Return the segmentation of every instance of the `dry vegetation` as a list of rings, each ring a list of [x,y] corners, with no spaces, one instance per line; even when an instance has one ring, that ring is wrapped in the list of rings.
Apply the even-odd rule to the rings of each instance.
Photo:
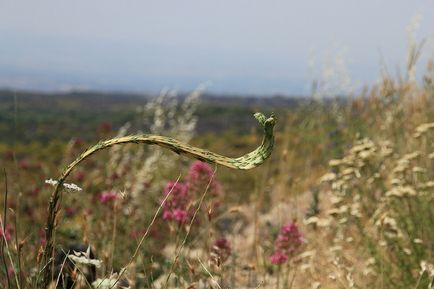
[[[363,94],[345,103],[314,101],[286,114],[278,115],[275,152],[263,166],[248,172],[230,171],[187,159],[157,148],[133,145],[118,146],[94,156],[74,170],[67,182],[77,184],[66,186],[62,196],[55,240],[57,254],[51,287],[67,285],[68,277],[76,288],[365,288],[432,288],[434,280],[434,215],[433,204],[434,182],[434,102],[433,62],[429,63],[422,81],[418,83],[412,76],[419,49],[415,46],[410,54],[407,77],[393,79],[386,75]],[[47,180],[58,175],[60,169],[74,160],[86,147],[79,139],[74,139],[64,149],[64,153],[53,157],[47,153],[46,159],[18,158],[10,146],[1,146],[5,171],[1,192],[5,205],[1,213],[0,288],[37,288],[44,267],[41,250],[45,243],[44,227],[47,211],[46,207],[53,188]],[[152,125],[149,133],[166,135],[222,153],[229,151],[241,155],[259,142],[260,132],[242,136],[237,139],[193,138],[197,120],[194,116],[198,96],[196,92],[179,104],[167,92],[139,111],[153,118],[144,120]],[[132,132],[126,124],[117,134],[122,136]],[[100,135],[105,138],[114,137],[101,128]],[[66,251],[74,244],[74,251]]]

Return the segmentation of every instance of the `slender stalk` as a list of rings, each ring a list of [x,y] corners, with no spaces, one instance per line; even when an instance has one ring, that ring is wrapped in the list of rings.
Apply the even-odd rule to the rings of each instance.
[[[294,287],[293,286],[295,279],[297,275],[297,266],[294,268],[294,272],[292,278],[290,282],[290,284],[287,288],[289,289]]]
[[[286,265],[285,271],[284,276],[285,274],[284,284],[284,288],[291,288],[289,287],[288,286],[290,271],[290,262],[288,261]]]
[[[183,248],[185,245],[189,236],[195,220],[198,213],[201,207],[207,193],[214,178],[217,168],[216,166],[214,170],[214,171],[201,198],[191,219],[190,222],[187,232],[182,242],[178,248],[178,250],[173,261],[171,265],[171,268],[168,275],[167,276],[165,284],[163,288],[166,289],[168,285],[171,276],[178,261]]]
[[[222,288],[219,283],[215,278],[213,275],[206,267],[200,259],[198,256],[197,259],[200,264],[204,270],[211,278],[215,283],[219,289],[223,289]]]
[[[6,252],[10,263],[12,267],[13,269],[14,267],[14,265],[12,257],[10,253],[9,246],[8,248],[8,243],[7,243],[5,235],[3,235],[3,239],[6,241],[4,243],[6,248]],[[18,289],[21,289],[20,284],[18,280],[17,274],[16,274],[15,270],[13,270],[15,282]],[[3,223],[0,217],[0,227],[3,227]],[[8,277],[9,285],[8,283],[9,289],[11,285],[9,284],[11,284],[9,279]],[[6,275],[8,276],[8,271],[6,269]],[[6,267],[4,268],[7,269]],[[6,262],[5,263],[6,265]]]
[[[113,269],[114,255],[116,246],[116,242],[117,216],[117,210],[118,212],[117,205],[118,200],[117,198],[113,204],[113,219],[112,238],[112,244],[111,253],[111,258],[110,262]]]
[[[8,194],[7,177],[6,170],[4,170],[5,190],[4,202],[3,219],[2,226],[0,227],[3,238],[1,238],[0,245],[0,254],[2,258],[2,261],[4,265],[6,280],[7,287],[10,289],[11,287],[10,280],[7,268],[7,264],[5,255],[4,254],[4,248],[6,241],[5,233],[6,233],[7,214]]]
[[[18,224],[17,218],[18,220],[18,212],[15,212],[14,218],[15,236],[15,242],[17,250],[17,258],[18,274],[18,278],[20,286],[21,288],[22,286],[22,273],[21,254],[22,247],[21,244],[19,242],[18,233],[19,229]]]
[[[181,177],[181,175],[180,174],[172,187],[166,196],[165,196],[160,205],[156,211],[152,219],[145,232],[142,236],[132,256],[127,264],[121,271],[116,281],[113,286],[114,287],[119,281],[123,275],[126,271],[126,270],[132,263],[135,259],[139,252],[139,250],[149,233],[151,228],[164,205],[167,200],[170,196],[173,190],[178,183]]]
[[[279,263],[278,267],[278,271],[276,285],[276,289],[279,289],[280,287],[280,280],[281,270],[281,266]]]
[[[5,234],[2,234],[2,239],[4,240],[4,244],[9,261],[13,269],[14,277],[16,285],[16,288],[20,289],[20,283],[18,279],[17,274],[14,268],[15,268],[13,260],[9,249],[8,242],[7,242]],[[4,224],[1,218],[0,219],[0,228],[5,228]],[[6,261],[4,259],[4,261],[6,272],[7,277],[8,275],[8,273],[6,265]],[[8,276],[8,289],[11,285],[9,278]]]

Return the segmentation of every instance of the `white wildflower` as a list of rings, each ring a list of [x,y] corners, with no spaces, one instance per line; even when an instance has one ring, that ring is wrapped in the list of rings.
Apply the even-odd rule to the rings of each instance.
[[[68,258],[72,260],[75,263],[83,264],[88,265],[93,265],[98,268],[101,266],[102,261],[97,259],[91,259],[84,256],[82,256],[68,255]]]
[[[53,186],[57,185],[57,181],[56,181],[52,179],[47,179],[49,180],[45,180],[45,183]]]
[[[83,189],[79,187],[75,184],[71,183],[64,183],[63,186],[67,189],[71,190],[80,191]]]
[[[69,190],[74,191],[82,191],[82,188],[81,188],[75,184],[71,183],[63,183],[63,187]],[[44,183],[51,185],[51,186],[55,186],[59,183],[58,182],[57,180],[49,179],[44,181],[46,182]]]
[[[73,253],[72,254],[68,254],[67,257],[75,263],[87,265],[93,265],[98,268],[101,266],[102,261],[97,259],[91,259],[90,256],[90,245],[86,251],[87,252],[81,252],[73,251]]]

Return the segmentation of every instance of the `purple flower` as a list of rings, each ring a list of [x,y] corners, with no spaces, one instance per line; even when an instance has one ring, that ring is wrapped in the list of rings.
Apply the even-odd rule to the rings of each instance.
[[[201,161],[196,161],[191,164],[189,172],[189,180],[193,182],[197,180],[206,179],[209,181],[213,174],[213,170],[209,164]]]
[[[299,248],[304,242],[303,235],[295,223],[290,223],[282,226],[278,236],[275,242],[275,248],[282,251],[287,253],[288,255],[291,254]]]
[[[183,224],[187,223],[188,219],[188,212],[184,210],[177,208],[175,209],[174,209],[172,214],[173,218],[173,220],[177,221],[179,224]]]
[[[284,252],[280,251],[276,251],[272,256],[271,254],[270,260],[272,264],[280,265],[281,264],[285,263],[288,259],[288,257]]]
[[[171,181],[167,183],[163,192],[163,196],[166,197],[169,193],[170,195],[166,201],[164,207],[165,205],[165,208],[171,207],[169,208],[177,208],[186,207],[189,202],[188,186],[181,182],[177,182]]]
[[[270,259],[273,264],[281,264],[287,261],[289,257],[295,253],[302,245],[304,242],[303,235],[295,223],[289,223],[282,226],[276,239],[274,243],[274,247],[275,251],[273,255],[272,255]],[[284,256],[285,258],[281,257]]]
[[[112,202],[116,200],[117,198],[117,194],[115,192],[111,191],[105,191],[100,194],[98,199],[101,204],[107,204]]]
[[[228,259],[232,252],[231,245],[229,241],[225,238],[220,238],[215,241],[213,247],[211,251],[211,256],[216,265],[219,266],[223,263]]]
[[[199,161],[196,161],[191,164],[188,175],[188,181],[191,189],[198,191],[199,190],[204,190],[210,182],[209,192],[214,195],[219,195],[221,192],[221,186],[215,178],[214,174],[214,169],[207,163]]]
[[[167,199],[163,206],[163,220],[175,221],[179,224],[184,224],[188,221],[190,214],[188,211],[188,206],[190,202],[190,197],[188,191],[188,187],[185,183],[171,181],[167,183],[162,195],[165,197],[170,193],[170,195]]]
[[[10,241],[14,232],[12,228],[8,225],[7,226],[6,224],[5,229],[3,232],[3,228],[0,227],[0,240],[4,238],[6,241]]]

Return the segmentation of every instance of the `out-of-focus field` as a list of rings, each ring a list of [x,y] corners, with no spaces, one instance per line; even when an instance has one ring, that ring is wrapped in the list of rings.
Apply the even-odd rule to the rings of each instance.
[[[241,156],[258,146],[263,134],[252,115],[256,111],[277,114],[274,154],[261,166],[249,171],[238,171],[207,165],[153,146],[135,145],[117,146],[98,153],[75,169],[67,181],[81,187],[81,191],[66,189],[62,196],[55,240],[57,251],[78,243],[91,248],[95,256],[74,256],[56,260],[53,286],[63,284],[63,278],[74,280],[76,288],[110,288],[108,279],[122,275],[120,284],[134,288],[432,288],[434,275],[433,239],[434,223],[433,197],[434,187],[434,88],[432,63],[421,82],[385,77],[367,89],[364,94],[341,100],[297,99],[271,98],[267,99],[199,97],[197,92],[177,98],[164,91],[157,99],[138,95],[92,94],[39,95],[27,93],[0,92],[0,167],[4,168],[0,184],[1,208],[7,191],[7,209],[1,211],[2,224],[7,213],[0,264],[0,288],[35,288],[41,267],[41,250],[45,243],[44,227],[47,215],[47,204],[53,187],[44,180],[56,179],[64,168],[89,146],[99,140],[142,132],[169,136],[230,157]],[[93,264],[97,266],[95,276],[86,273]]]

